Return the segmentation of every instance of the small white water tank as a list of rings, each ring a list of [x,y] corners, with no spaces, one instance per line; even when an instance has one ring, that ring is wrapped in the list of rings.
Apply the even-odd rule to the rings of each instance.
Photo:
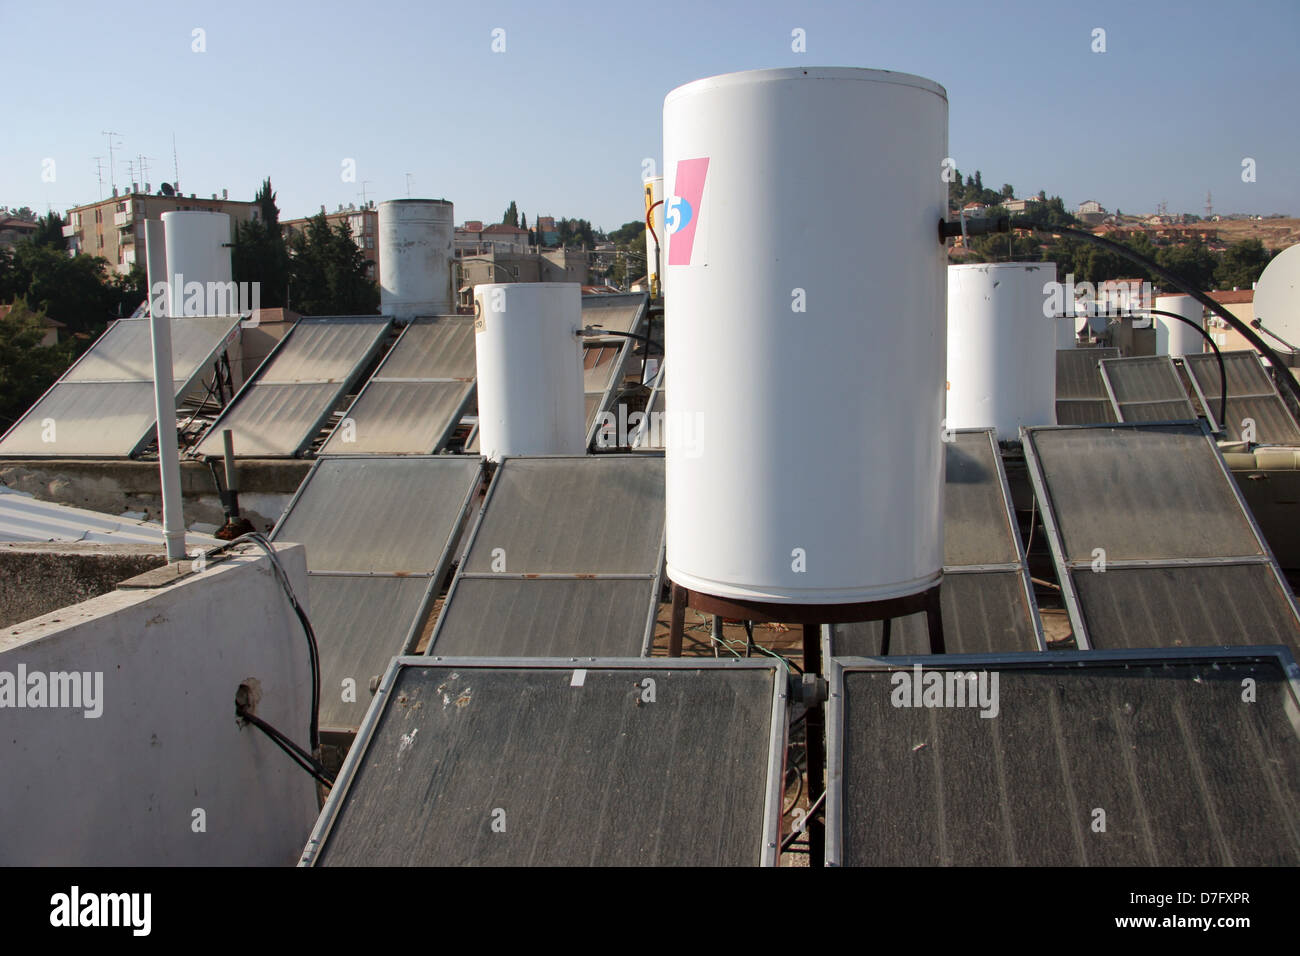
[[[1196,354],[1205,351],[1205,338],[1194,328],[1179,320],[1155,314],[1156,342],[1157,354],[1180,358],[1188,354]],[[1188,294],[1157,296],[1155,303],[1155,309],[1184,316],[1203,329],[1203,306]]]
[[[208,315],[212,303],[211,314],[230,314],[239,310],[230,306],[228,285],[232,280],[231,249],[232,234],[229,214],[200,211],[169,211],[162,214],[168,283],[168,314],[173,316],[192,315]]]
[[[699,80],[668,93],[664,109],[666,366],[674,370],[666,398],[667,573],[676,584],[715,597],[794,605],[857,604],[920,593],[938,583],[942,566],[943,417],[945,345],[945,249],[937,228],[947,212],[947,100],[943,87],[920,77],[876,70],[808,67],[741,72]]]
[[[507,455],[583,455],[586,450],[586,423],[584,402],[581,327],[581,286],[576,283],[512,283],[479,285],[474,288],[478,409],[481,453],[494,463]]]
[[[453,256],[454,206],[446,200],[400,199],[380,202],[378,214],[378,259],[382,313],[404,320],[419,316],[448,314],[454,311],[451,284],[451,263]]]
[[[947,421],[950,428],[996,428],[999,441],[1018,440],[1020,426],[1055,425],[1055,360],[1059,321],[1046,307],[1050,301],[1042,286],[1055,280],[1055,264],[1049,263],[989,263],[948,266]]]

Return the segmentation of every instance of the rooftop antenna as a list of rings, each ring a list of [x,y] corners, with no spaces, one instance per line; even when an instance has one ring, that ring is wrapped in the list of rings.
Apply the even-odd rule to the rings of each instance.
[[[363,200],[363,207],[366,203],[366,185],[372,181],[366,180],[361,181],[361,190],[358,194]]]
[[[95,156],[91,158],[94,159],[96,163],[96,169],[98,185],[98,196],[101,201],[103,198],[102,162],[103,158],[102,156]]]
[[[173,156],[174,174],[172,186],[178,194],[180,189],[179,182],[179,174],[175,132],[172,133],[173,146]]]
[[[413,175],[409,172],[405,173],[406,180],[406,184],[407,198],[411,198],[411,187],[413,179]]]
[[[137,166],[140,176],[140,182],[142,186],[148,183],[149,179],[148,171],[149,165],[153,158],[137,154]]]
[[[136,169],[133,161],[129,159],[125,161],[128,168],[128,182],[133,183],[136,181],[136,177],[135,173]]]
[[[114,143],[113,138],[121,135],[114,131],[101,131],[107,137],[109,156],[110,185],[116,190],[115,176]]]

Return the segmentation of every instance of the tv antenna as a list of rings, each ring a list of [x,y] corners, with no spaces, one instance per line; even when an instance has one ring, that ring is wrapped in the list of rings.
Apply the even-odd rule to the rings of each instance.
[[[179,181],[179,174],[175,132],[172,135],[173,145],[173,156],[174,174],[172,186],[178,195],[180,190]]]
[[[372,181],[364,180],[361,183],[361,190],[358,194],[363,200],[363,207],[366,207],[366,186]]]
[[[405,173],[406,181],[407,198],[411,198],[411,188],[413,179],[413,175],[409,172]]]
[[[98,185],[98,196],[101,201],[103,198],[103,193],[102,164],[103,156],[95,156],[91,158],[95,160]]]
[[[114,131],[101,131],[107,138],[109,157],[110,185],[116,190],[115,175],[115,166],[114,151],[115,149],[114,138],[122,135]]]

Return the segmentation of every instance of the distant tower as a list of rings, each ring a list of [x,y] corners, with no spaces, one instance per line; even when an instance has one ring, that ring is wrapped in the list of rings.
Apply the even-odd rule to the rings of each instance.
[[[1205,218],[1208,220],[1212,218],[1213,214],[1212,196],[1211,192],[1207,191],[1207,195],[1205,209]]]

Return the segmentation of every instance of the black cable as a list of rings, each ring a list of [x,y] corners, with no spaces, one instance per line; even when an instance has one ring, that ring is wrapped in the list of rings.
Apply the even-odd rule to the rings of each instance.
[[[320,747],[318,718],[320,690],[320,668],[318,644],[314,631],[306,614],[299,603],[274,549],[268,540],[260,533],[250,532],[205,553],[205,559],[227,551],[240,543],[253,543],[267,554],[277,578],[302,626],[308,645],[312,684],[312,689],[309,731],[309,740],[313,752],[318,752]]]
[[[1292,374],[1284,361],[1250,327],[1205,293],[1159,264],[1124,245],[1089,232],[1058,226],[1041,225],[1020,220],[1011,224],[1012,228],[1031,229],[1036,231],[1073,237],[1098,245],[1138,265],[1193,298],[1223,320],[1242,335],[1256,350],[1269,359],[1277,375],[1283,380],[1296,399],[1300,401],[1300,384]]]
[[[334,782],[328,775],[323,765],[312,756],[301,749],[290,739],[267,722],[241,707],[236,707],[236,715],[260,730],[299,765],[324,785],[332,788]]]
[[[651,340],[648,335],[637,333],[609,330],[594,326],[588,326],[582,330],[582,335],[595,337],[602,336],[619,336],[633,339],[645,343],[647,358],[652,347],[658,350],[661,356],[665,355],[663,348]]]
[[[1220,428],[1226,428],[1226,408],[1227,394],[1226,371],[1219,346],[1201,324],[1194,321],[1189,318],[1176,313],[1157,309],[1139,308],[1137,312],[1177,319],[1197,330],[1209,344],[1216,357],[1220,375],[1220,413],[1218,421]]]
[[[809,808],[802,821],[803,828],[792,832],[781,845],[780,852],[784,852],[797,841],[798,837],[808,832],[808,823],[812,818],[815,812],[825,798],[826,794],[824,791]]]

